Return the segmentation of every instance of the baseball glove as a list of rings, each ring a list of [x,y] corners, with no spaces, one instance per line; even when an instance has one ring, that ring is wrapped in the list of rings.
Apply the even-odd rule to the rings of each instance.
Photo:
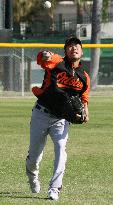
[[[82,124],[84,121],[86,114],[84,107],[79,97],[77,96],[72,96],[68,98],[67,97],[67,101],[65,101],[62,111],[62,118],[63,118],[70,122],[74,124]]]

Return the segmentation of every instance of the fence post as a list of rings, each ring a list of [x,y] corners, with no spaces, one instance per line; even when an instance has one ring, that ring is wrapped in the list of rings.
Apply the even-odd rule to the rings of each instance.
[[[25,95],[24,90],[24,78],[25,64],[25,55],[24,48],[22,48],[22,61],[21,66],[22,64],[21,69],[21,84],[22,82],[21,86],[22,92],[22,97],[24,97],[24,93]]]

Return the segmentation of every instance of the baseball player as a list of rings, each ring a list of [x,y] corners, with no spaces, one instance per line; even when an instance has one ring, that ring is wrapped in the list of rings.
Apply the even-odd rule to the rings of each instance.
[[[82,123],[89,121],[88,108],[88,98],[90,87],[90,80],[89,76],[84,69],[80,61],[81,57],[83,53],[82,48],[82,44],[80,40],[74,36],[70,36],[65,42],[64,48],[65,56],[66,57],[62,57],[57,54],[52,53],[48,51],[39,52],[37,58],[37,64],[41,65],[42,68],[45,69],[45,74],[42,86],[41,88],[37,87],[33,87],[32,90],[33,94],[38,98],[33,108],[30,126],[30,143],[28,155],[26,161],[26,173],[28,177],[31,190],[34,193],[40,193],[39,169],[39,165],[43,155],[43,151],[47,140],[47,135],[50,135],[54,145],[54,154],[55,152],[54,167],[53,174],[49,184],[48,193],[48,197],[53,200],[57,200],[62,187],[62,182],[65,170],[66,160],[67,160],[66,145],[68,137],[68,130],[70,122],[63,117],[62,112],[64,104],[66,97],[71,98],[71,96],[79,96],[85,111],[85,113],[82,117]],[[81,120],[81,114],[76,114],[76,118]]]

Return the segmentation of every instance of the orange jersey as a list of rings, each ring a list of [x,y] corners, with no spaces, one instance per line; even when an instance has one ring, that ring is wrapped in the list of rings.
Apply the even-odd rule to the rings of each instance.
[[[61,56],[57,54],[53,54],[51,60],[52,61],[44,61],[42,57],[44,57],[43,56],[42,52],[40,52],[37,57],[37,64],[39,64],[44,70],[45,68],[45,74],[42,86],[41,88],[35,87],[32,88],[32,93],[33,91],[34,95],[38,97],[39,99],[46,100],[46,96],[44,99],[43,97],[45,92],[51,87],[55,88],[55,90],[64,91],[70,94],[70,93],[73,95],[79,94],[83,103],[88,103],[88,99],[90,88],[90,80],[89,76],[86,72],[81,65],[78,68],[74,69],[72,67],[67,60],[67,59],[61,57]],[[50,93],[49,97],[51,95],[51,91]],[[50,102],[50,104],[52,100],[51,98]]]

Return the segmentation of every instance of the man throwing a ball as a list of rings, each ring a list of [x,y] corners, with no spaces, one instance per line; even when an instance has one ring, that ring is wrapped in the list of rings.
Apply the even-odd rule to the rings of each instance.
[[[54,147],[54,151],[55,155],[54,164],[53,174],[49,184],[48,192],[48,196],[50,199],[57,200],[61,191],[63,178],[65,170],[66,160],[67,160],[66,145],[68,137],[68,130],[71,120],[71,115],[70,118],[67,117],[70,112],[68,114],[68,109],[63,109],[67,106],[68,102],[70,105],[71,99],[79,98],[83,108],[84,112],[79,112],[74,108],[73,112],[79,122],[85,123],[89,120],[88,109],[88,99],[90,87],[90,80],[89,76],[84,69],[80,59],[83,53],[82,48],[82,44],[80,40],[74,36],[70,36],[65,42],[64,50],[65,54],[64,58],[56,54],[46,51],[40,52],[37,57],[37,63],[45,70],[45,74],[42,86],[41,88],[37,87],[33,87],[32,92],[38,98],[33,108],[30,126],[30,144],[28,154],[26,161],[26,173],[28,177],[30,185],[31,191],[34,193],[40,193],[39,165],[41,160],[42,160],[43,152],[46,142],[48,134],[53,141]],[[67,112],[64,116],[63,112]]]

